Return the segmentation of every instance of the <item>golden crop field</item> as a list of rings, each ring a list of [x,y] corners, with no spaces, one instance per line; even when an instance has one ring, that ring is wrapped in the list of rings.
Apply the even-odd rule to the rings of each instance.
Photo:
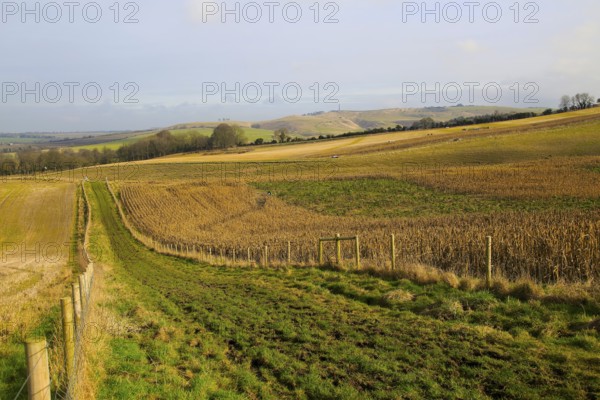
[[[317,260],[317,243],[319,238],[331,237],[337,233],[346,236],[360,235],[362,265],[387,270],[390,266],[390,234],[396,234],[398,261],[402,263],[421,263],[434,266],[463,275],[482,276],[485,264],[484,242],[486,236],[491,235],[496,240],[494,262],[499,275],[512,279],[529,276],[543,283],[563,279],[571,281],[588,281],[598,277],[597,264],[600,260],[600,212],[551,210],[539,212],[501,212],[489,214],[450,215],[420,218],[378,218],[324,215],[299,207],[287,204],[279,199],[244,185],[221,186],[192,184],[130,184],[121,186],[120,195],[129,219],[137,229],[159,243],[175,247],[183,252],[200,251],[232,260],[235,253],[239,261],[246,261],[249,248],[252,261],[261,262],[263,246],[269,246],[270,262],[281,264],[286,261],[288,240],[292,246],[291,263],[313,265]],[[345,243],[343,251],[348,264],[353,264],[353,246]],[[326,251],[329,260],[333,260],[333,248]]]
[[[516,199],[538,199],[560,197],[597,199],[600,193],[600,175],[597,171],[600,167],[600,157],[579,157],[575,158],[559,157],[558,158],[496,165],[415,169],[408,168],[403,172],[396,173],[391,175],[400,178],[408,179],[421,185],[439,190]]]
[[[264,163],[187,163],[198,156],[167,157],[156,162],[136,165],[139,179],[135,182],[119,182],[118,191],[127,217],[134,227],[156,243],[177,252],[203,252],[229,260],[262,261],[265,245],[269,248],[269,262],[280,263],[287,261],[289,241],[292,262],[309,266],[318,262],[317,241],[337,234],[360,237],[362,265],[384,270],[390,267],[390,234],[396,235],[398,263],[422,263],[464,275],[481,276],[485,265],[485,237],[492,236],[494,240],[494,264],[499,275],[512,279],[528,277],[544,283],[560,280],[589,282],[598,277],[600,222],[598,205],[600,198],[600,142],[597,138],[600,121],[598,110],[580,112],[495,124],[486,132],[454,129],[408,133],[425,139],[405,138],[410,145],[403,149],[399,144],[382,151],[376,144],[405,132],[284,147],[239,156],[241,160],[254,157],[258,162],[270,152],[275,157],[301,156],[295,161]],[[308,162],[303,156],[329,154],[333,149],[347,155],[337,160],[323,159]],[[343,246],[344,257],[351,265],[354,248],[346,242]],[[326,255],[331,261],[335,254],[330,246],[326,246]],[[448,139],[448,135],[462,135],[460,139]],[[434,140],[440,134],[445,140]]]
[[[75,207],[75,185],[61,182],[52,183],[7,181],[0,184],[0,246],[0,311],[3,336],[7,337],[16,332],[26,335],[28,330],[36,326],[50,307],[47,297],[58,298],[71,274],[68,267],[74,223]]]

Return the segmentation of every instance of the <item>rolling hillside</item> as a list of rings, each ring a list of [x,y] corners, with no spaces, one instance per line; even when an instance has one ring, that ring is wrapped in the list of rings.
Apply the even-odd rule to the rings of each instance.
[[[227,121],[227,123],[240,125],[244,128],[250,142],[262,137],[266,141],[272,140],[272,132],[278,129],[287,128],[292,136],[303,137],[316,137],[320,135],[339,134],[350,132],[358,132],[370,129],[393,127],[397,125],[410,126],[415,122],[423,118],[430,117],[439,122],[447,121],[459,117],[471,117],[497,113],[516,113],[526,111],[540,113],[544,110],[540,108],[525,109],[519,108],[480,106],[470,106],[466,107],[435,107],[419,109],[394,109],[363,111],[348,111],[317,113],[309,115],[286,116],[278,119],[255,122],[243,121]],[[107,135],[73,139],[52,144],[54,146],[81,148],[90,150],[103,148],[118,149],[121,145],[129,144],[157,133],[159,129],[152,130],[117,133]],[[171,131],[175,134],[183,134],[194,130],[208,136],[220,122],[190,122],[178,124],[163,128]]]
[[[295,116],[290,116],[274,120],[259,122],[260,128],[273,130],[285,128],[296,134],[307,137],[331,134],[340,134],[348,132],[369,130],[367,129],[393,127],[397,125],[410,126],[415,122],[423,118],[430,117],[437,121],[446,121],[460,117],[471,117],[496,113],[514,113],[528,111],[541,113],[544,109],[525,109],[502,107],[475,106],[467,107],[434,107],[418,109],[400,109],[402,108],[367,111],[348,111],[317,113],[313,115]]]
[[[478,147],[482,155],[475,158],[479,161],[489,159],[490,152],[494,152],[494,136],[507,135],[517,148],[508,150],[516,158],[525,145],[528,149],[526,153],[542,151],[546,154],[536,154],[535,158],[542,158],[551,154],[568,155],[567,147],[563,146],[566,139],[573,138],[573,131],[567,129],[561,134],[554,134],[553,131],[572,124],[588,123],[595,124],[600,120],[600,108],[580,111],[491,124],[474,125],[467,127],[386,133],[344,138],[314,142],[307,142],[236,149],[220,153],[210,152],[182,155],[175,155],[142,162],[150,164],[208,162],[237,162],[275,161],[364,154],[372,153],[375,161],[390,152],[412,149],[421,154],[419,161],[428,160],[432,162],[441,161],[429,155],[429,146],[437,145],[441,146],[442,151],[454,154],[455,150],[464,149],[472,155],[475,150],[469,147]],[[581,140],[572,142],[568,146],[580,146],[583,153],[590,152],[593,156],[597,143],[596,126],[591,126],[582,135]],[[522,138],[521,134],[537,134],[532,139],[537,145],[531,147],[531,141]],[[456,153],[459,159],[464,156],[461,151]],[[411,161],[410,157],[404,157],[405,161]],[[452,146],[446,146],[450,141]],[[544,147],[539,149],[537,144]],[[453,162],[458,161],[455,156]]]

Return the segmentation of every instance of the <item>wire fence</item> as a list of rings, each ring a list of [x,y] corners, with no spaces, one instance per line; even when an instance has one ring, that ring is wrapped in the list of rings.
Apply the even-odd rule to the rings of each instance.
[[[106,184],[122,221],[133,237],[147,247],[158,253],[215,265],[262,267],[283,267],[288,266],[311,267],[327,265],[337,265],[352,269],[364,269],[393,270],[399,268],[403,265],[424,263],[435,253],[434,249],[421,245],[418,251],[406,251],[401,247],[396,247],[396,238],[393,234],[379,240],[374,244],[366,246],[360,242],[360,236],[344,237],[316,238],[312,244],[305,241],[275,241],[271,243],[244,247],[223,246],[170,243],[152,238],[139,231],[132,223],[124,211],[124,207],[106,178]],[[484,261],[478,268],[472,268],[468,275],[487,276],[487,267]],[[467,256],[464,264],[474,263]],[[482,241],[480,252],[486,252]]]
[[[27,376],[14,397],[14,400],[25,398],[26,393],[29,400],[37,400],[64,399],[68,400],[80,398],[79,393],[79,387],[85,372],[85,362],[86,336],[92,303],[92,289],[94,285],[94,261],[88,252],[91,223],[91,209],[84,182],[81,183],[83,202],[85,212],[84,225],[85,232],[82,247],[83,257],[79,259],[79,266],[82,273],[78,275],[76,281],[72,283],[70,296],[61,299],[61,325],[54,327],[54,331],[50,338],[38,337],[28,339],[25,344],[25,350],[27,362]]]
[[[387,271],[418,266],[432,266],[444,272],[451,272],[458,276],[488,279],[486,243],[488,235],[494,239],[494,275],[513,281],[529,279],[542,284],[565,283],[590,283],[600,279],[600,271],[596,266],[600,258],[600,223],[583,214],[570,217],[561,213],[536,214],[523,221],[519,213],[512,213],[493,221],[484,215],[471,221],[437,220],[425,225],[419,221],[400,224],[395,230],[393,225],[367,224],[365,230],[360,232],[360,247],[350,242],[342,244],[338,258],[336,245],[326,244],[319,255],[319,240],[336,233],[336,226],[330,226],[331,232],[318,228],[308,232],[289,233],[289,239],[260,233],[261,242],[252,244],[252,233],[231,243],[221,238],[215,238],[214,243],[203,243],[201,238],[208,235],[181,235],[172,230],[161,236],[160,230],[154,233],[145,232],[129,215],[135,215],[136,205],[118,197],[107,178],[106,184],[124,224],[134,238],[157,253],[218,265],[275,267],[282,266],[312,267],[333,264],[343,267]],[[356,236],[356,228],[341,221],[340,228],[345,235]],[[132,251],[132,260],[137,255]]]

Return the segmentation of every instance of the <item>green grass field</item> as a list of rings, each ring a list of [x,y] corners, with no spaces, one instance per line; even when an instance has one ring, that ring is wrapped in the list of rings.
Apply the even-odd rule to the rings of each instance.
[[[598,332],[585,328],[600,311],[597,305],[574,306],[499,298],[487,292],[463,292],[443,284],[418,285],[405,280],[383,279],[365,274],[317,269],[269,270],[210,266],[155,254],[134,241],[119,220],[110,196],[103,183],[92,184],[93,212],[98,216],[91,239],[104,250],[104,256],[114,261],[114,268],[106,277],[111,299],[102,306],[132,328],[131,333],[108,338],[98,398],[225,399],[289,399],[502,398],[593,398],[600,391],[600,366]]]
[[[88,150],[101,150],[105,148],[112,150],[117,150],[121,147],[125,145],[129,145],[138,141],[143,138],[150,136],[151,135],[145,135],[137,137],[106,142],[97,144],[82,146],[73,147],[72,149],[76,151],[81,149]]]
[[[286,181],[257,183],[253,185],[263,191],[267,191],[287,202],[324,214],[343,216],[359,216],[392,218],[399,217],[424,217],[444,215],[475,213],[490,213],[510,211],[535,211],[557,209],[600,209],[600,198],[583,198],[555,197],[547,199],[529,199],[491,198],[487,196],[456,194],[424,187],[411,182],[394,179],[370,178],[294,182]]]

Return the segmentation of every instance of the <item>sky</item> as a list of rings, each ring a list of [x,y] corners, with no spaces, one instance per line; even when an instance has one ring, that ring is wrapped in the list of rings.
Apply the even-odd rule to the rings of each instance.
[[[133,130],[168,126],[176,123],[221,120],[256,121],[320,111],[444,106],[477,104],[528,107],[557,107],[562,95],[586,92],[600,98],[599,2],[595,0],[518,2],[514,1],[405,2],[392,0],[284,1],[205,1],[193,0],[118,2],[114,1],[0,2],[0,132],[32,132]]]

